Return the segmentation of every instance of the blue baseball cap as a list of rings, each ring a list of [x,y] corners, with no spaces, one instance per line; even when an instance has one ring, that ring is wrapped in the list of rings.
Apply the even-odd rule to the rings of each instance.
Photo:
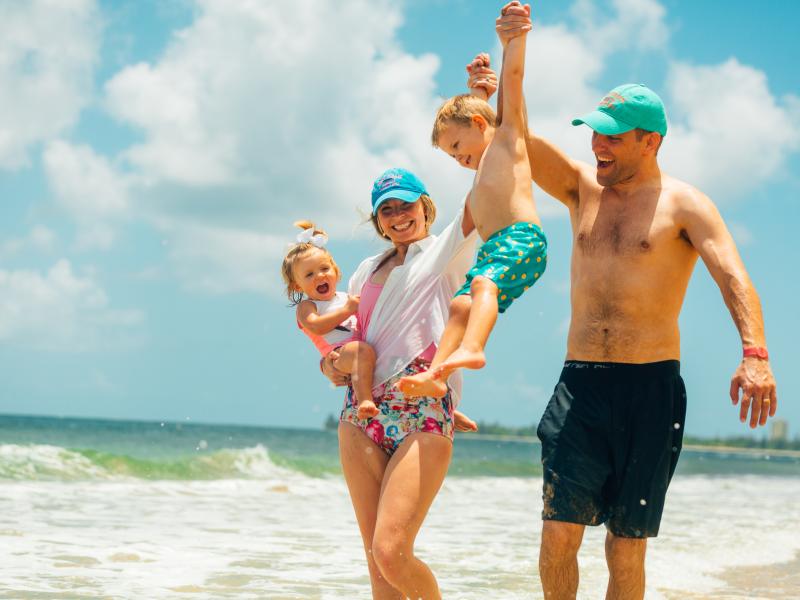
[[[416,202],[422,194],[427,195],[427,191],[423,183],[411,172],[402,168],[392,168],[383,172],[374,182],[371,195],[372,207],[372,213],[376,214],[379,207],[383,202],[389,199],[395,199],[410,203]]]
[[[657,132],[665,137],[667,130],[667,124],[664,106],[660,97],[654,92],[642,84],[625,84],[612,89],[601,101],[597,109],[580,118],[574,119],[572,125],[578,125],[585,124],[597,132],[604,135],[616,135],[639,128],[646,131]]]

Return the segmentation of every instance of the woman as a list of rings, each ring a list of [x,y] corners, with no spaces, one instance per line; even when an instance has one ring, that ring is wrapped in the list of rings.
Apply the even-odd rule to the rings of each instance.
[[[363,338],[376,352],[375,383],[381,390],[376,399],[381,412],[371,419],[358,421],[353,391],[349,387],[338,430],[341,462],[365,548],[374,599],[417,598],[441,598],[437,583],[432,571],[412,553],[416,535],[445,477],[451,457],[454,427],[453,412],[460,393],[460,379],[452,377],[448,394],[442,398],[417,398],[407,402],[394,385],[401,376],[418,373],[429,366],[444,329],[452,296],[465,279],[473,257],[477,237],[469,212],[463,209],[438,237],[428,233],[437,212],[421,181],[404,169],[389,169],[375,181],[372,193],[372,222],[378,234],[393,243],[389,250],[363,261],[350,281],[349,294],[361,296],[358,316]],[[338,386],[346,379],[332,367],[330,354],[323,364],[323,372]]]

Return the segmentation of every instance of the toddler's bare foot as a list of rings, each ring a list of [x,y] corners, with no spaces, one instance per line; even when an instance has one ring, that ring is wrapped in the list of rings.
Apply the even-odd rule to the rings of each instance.
[[[436,378],[445,378],[453,371],[460,368],[476,369],[480,369],[484,367],[486,362],[484,353],[481,351],[474,351],[459,347],[436,369]]]
[[[379,412],[378,408],[373,401],[369,400],[365,400],[359,404],[357,411],[358,418],[362,420],[370,418],[376,416]]]
[[[468,432],[470,431],[475,432],[479,430],[477,424],[463,413],[457,410],[454,413],[454,424],[456,431],[464,432]]]
[[[440,398],[445,396],[447,392],[447,387],[445,382],[434,375],[432,371],[428,370],[414,375],[401,378],[396,385],[399,390],[407,397],[411,398],[418,397],[431,397]]]

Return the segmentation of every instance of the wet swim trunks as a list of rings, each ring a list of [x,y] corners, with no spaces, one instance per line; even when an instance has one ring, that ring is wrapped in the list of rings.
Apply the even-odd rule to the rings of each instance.
[[[493,233],[478,250],[476,263],[467,274],[465,284],[456,292],[455,296],[469,294],[472,280],[478,276],[488,277],[498,286],[498,309],[501,314],[531,286],[538,280],[545,270],[547,259],[547,240],[541,228],[537,224],[520,222]]]
[[[634,538],[655,537],[658,533],[666,492],[676,466],[681,449],[686,408],[686,395],[678,361],[633,364],[568,361],[538,427],[537,434],[542,443],[543,485],[543,519],[590,525],[604,524],[616,536]]]
[[[393,387],[400,378],[428,370],[431,362],[418,357],[400,373],[391,378],[380,386],[380,392],[376,394],[373,389],[373,397],[379,410],[378,416],[363,420],[357,418],[358,403],[352,387],[348,387],[340,420],[357,426],[390,456],[396,451],[404,439],[413,433],[420,432],[434,433],[448,438],[452,441],[454,437],[453,409],[450,390],[443,398],[422,397],[406,400],[402,393]]]

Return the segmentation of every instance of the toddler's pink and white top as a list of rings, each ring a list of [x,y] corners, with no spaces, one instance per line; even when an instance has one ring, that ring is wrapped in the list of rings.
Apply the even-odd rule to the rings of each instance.
[[[448,319],[450,303],[456,290],[462,285],[473,260],[478,236],[475,230],[465,237],[462,232],[463,206],[455,218],[438,236],[432,235],[410,245],[403,265],[394,268],[387,279],[371,313],[368,326],[361,336],[364,341],[371,345],[377,355],[373,385],[378,386],[400,372],[433,344],[438,344]],[[364,295],[362,290],[379,264],[394,249],[390,249],[364,260],[349,281],[349,295]],[[454,404],[458,403],[461,393],[461,376],[458,371],[449,380]]]
[[[313,342],[323,356],[325,356],[332,350],[346,343],[356,337],[357,325],[357,320],[355,315],[351,315],[329,332],[323,335],[317,335],[305,328],[298,322],[298,324],[303,331]],[[348,301],[348,294],[343,292],[337,291],[332,299],[328,301],[311,300],[316,306],[317,314],[321,316],[341,307]]]

